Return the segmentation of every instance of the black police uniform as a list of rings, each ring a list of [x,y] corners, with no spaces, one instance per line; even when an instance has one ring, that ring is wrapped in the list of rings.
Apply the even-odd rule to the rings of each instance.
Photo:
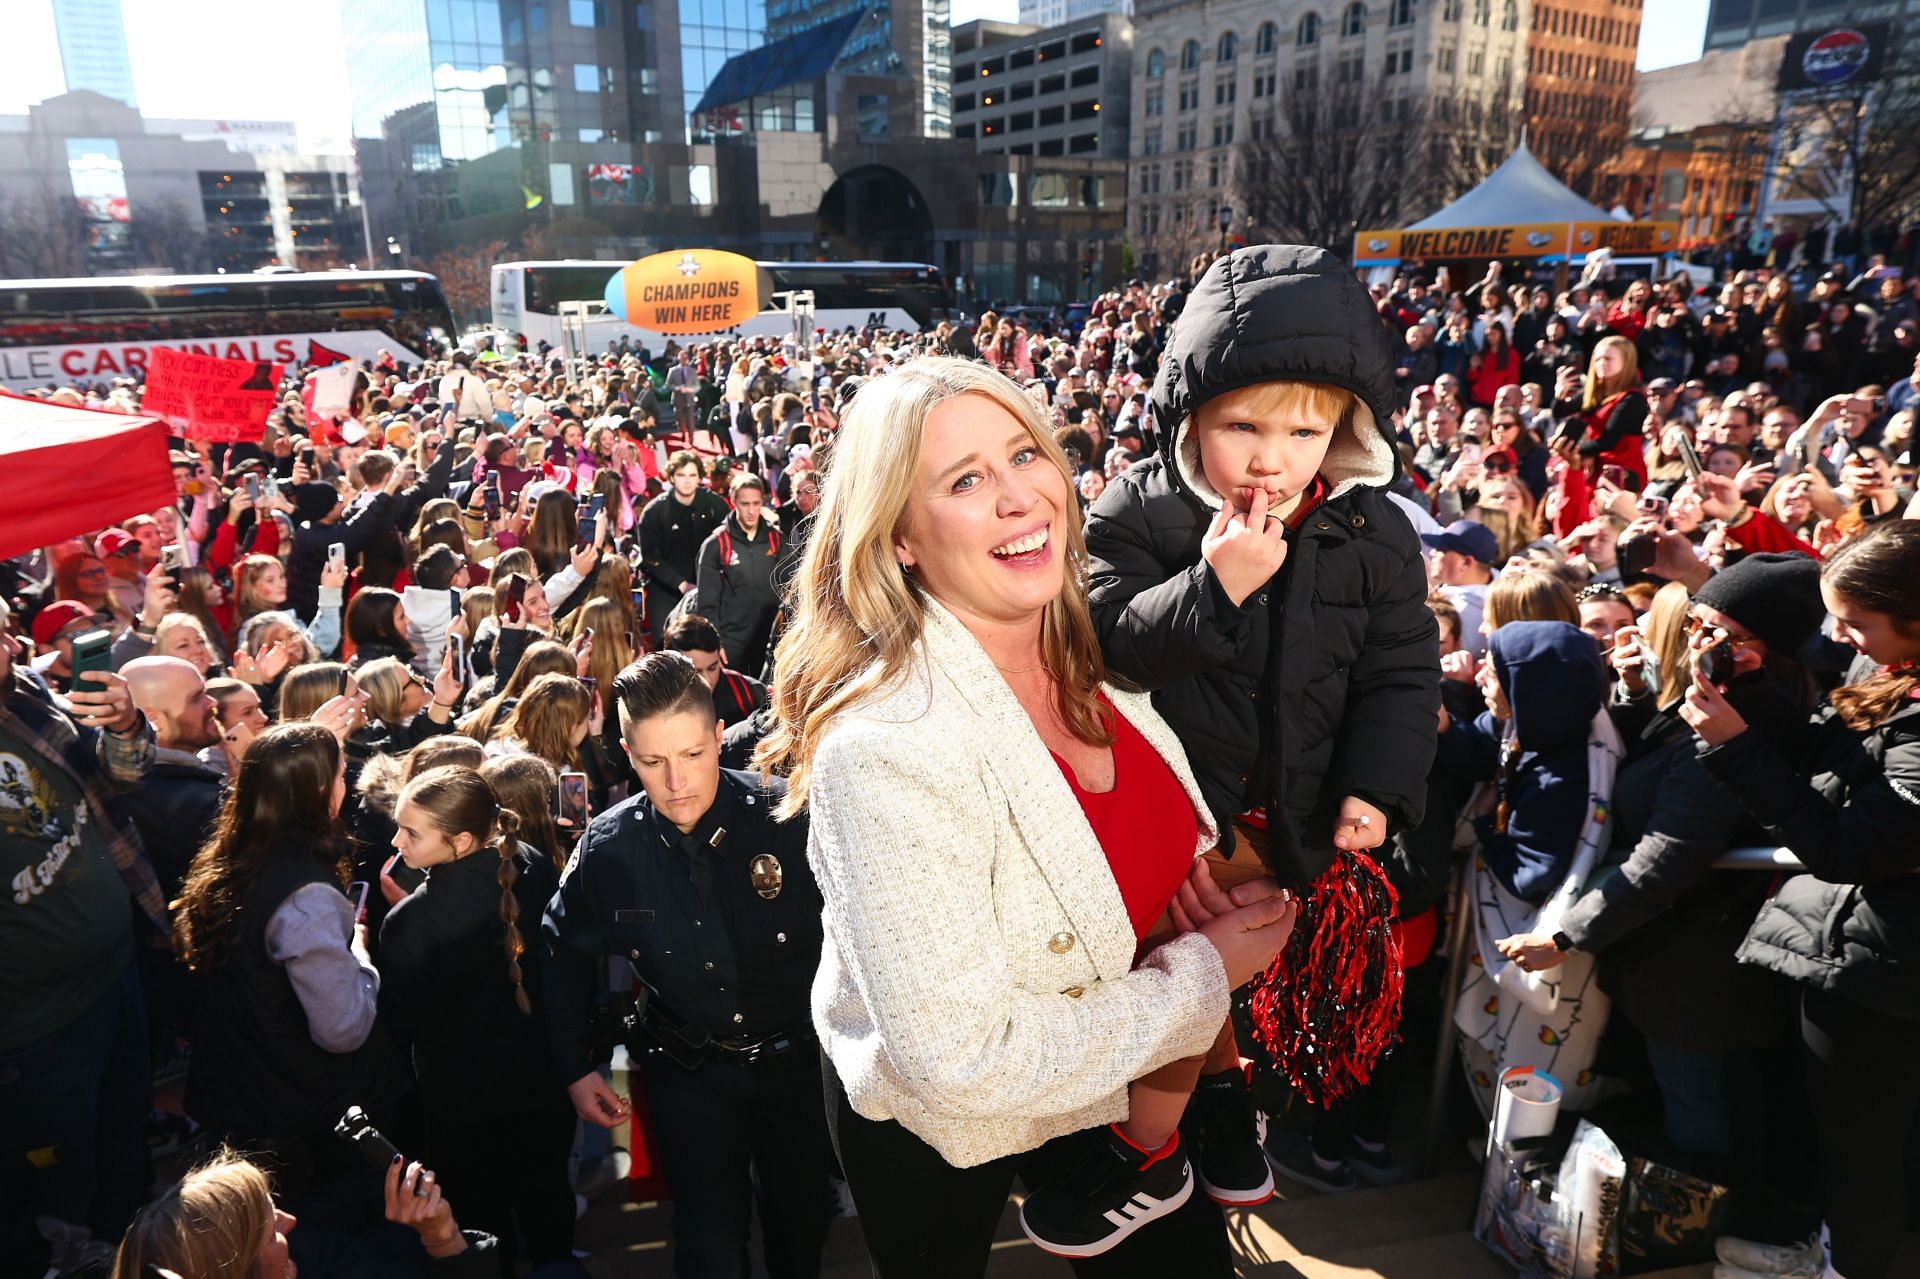
[[[647,1018],[630,1042],[674,1204],[675,1275],[703,1279],[735,1279],[747,1275],[751,1193],[757,1181],[767,1270],[776,1279],[816,1277],[833,1207],[832,1158],[808,996],[821,951],[821,896],[806,861],[806,819],[775,823],[771,814],[785,787],[745,773],[722,771],[716,801],[689,835],[659,817],[643,792],[593,821],[545,913],[543,981],[556,1067],[569,1083],[592,1071],[592,1005],[604,955],[624,956],[650,989]]]

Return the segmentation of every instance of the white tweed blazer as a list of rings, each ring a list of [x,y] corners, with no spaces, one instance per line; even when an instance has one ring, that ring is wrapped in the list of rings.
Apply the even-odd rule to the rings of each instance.
[[[811,780],[809,858],[825,900],[823,957],[811,994],[815,1027],[857,1114],[876,1120],[897,1120],[959,1168],[1036,1148],[1050,1138],[1126,1117],[1126,1083],[1174,1059],[1205,1053],[1228,1014],[1230,990],[1221,958],[1208,940],[1189,934],[1156,949],[1134,969],[1134,931],[1101,847],[1068,784],[1017,700],[970,631],[930,600],[916,662],[896,681],[837,720],[818,746]],[[1108,699],[1172,767],[1199,819],[1196,857],[1218,837],[1179,743],[1144,696],[1107,688]]]

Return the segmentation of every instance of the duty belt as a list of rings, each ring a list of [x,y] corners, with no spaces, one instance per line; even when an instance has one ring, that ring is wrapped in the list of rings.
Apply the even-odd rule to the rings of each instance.
[[[810,1026],[752,1038],[742,1037],[720,1038],[670,1011],[644,982],[640,983],[647,996],[625,1020],[631,1050],[638,1050],[638,1056],[660,1056],[685,1070],[696,1070],[711,1060],[722,1060],[744,1065],[754,1065],[815,1043],[815,1034]]]

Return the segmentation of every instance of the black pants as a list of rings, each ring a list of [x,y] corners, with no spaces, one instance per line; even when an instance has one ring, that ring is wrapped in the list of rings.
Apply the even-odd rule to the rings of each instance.
[[[853,1196],[875,1275],[880,1279],[976,1279],[984,1273],[997,1226],[1017,1176],[1031,1191],[1073,1172],[1080,1152],[1080,1134],[1057,1138],[1037,1150],[964,1169],[951,1166],[933,1148],[894,1121],[876,1122],[855,1114],[830,1063],[824,1067],[828,1113],[837,1152]],[[1178,1275],[1190,1279],[1233,1276],[1233,1263],[1222,1209],[1202,1193],[1194,1193],[1178,1212],[1144,1227],[1105,1256],[1071,1262],[1076,1275],[1133,1279],[1145,1275]]]
[[[1801,1024],[1810,1093],[1823,1165],[1824,1207],[1834,1268],[1849,1279],[1886,1279],[1905,1232],[1908,1206],[1906,1159],[1916,1113],[1920,1108],[1920,1021],[1886,1016],[1851,1001],[1808,987],[1802,993]]]
[[[575,1127],[575,1112],[562,1087],[554,1081],[541,1096],[502,1098],[495,1103],[464,1106],[440,1113],[430,1098],[427,1115],[428,1166],[434,1170],[463,1228],[486,1231],[502,1240],[503,1262],[510,1263],[516,1244],[534,1264],[571,1260],[575,1225],[574,1196],[567,1170]]]
[[[748,1242],[756,1181],[765,1263],[771,1279],[812,1279],[817,1275],[833,1210],[832,1159],[816,1053],[802,1047],[752,1066],[712,1062],[691,1073],[653,1056],[642,1065],[642,1081],[657,1148],[673,1200],[674,1274],[681,1279],[744,1279],[748,1272]]]

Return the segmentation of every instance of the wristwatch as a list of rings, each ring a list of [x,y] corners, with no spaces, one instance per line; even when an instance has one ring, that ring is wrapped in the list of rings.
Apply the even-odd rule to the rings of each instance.
[[[1575,944],[1565,931],[1556,931],[1551,937],[1556,950],[1563,954],[1575,952],[1576,948]]]

